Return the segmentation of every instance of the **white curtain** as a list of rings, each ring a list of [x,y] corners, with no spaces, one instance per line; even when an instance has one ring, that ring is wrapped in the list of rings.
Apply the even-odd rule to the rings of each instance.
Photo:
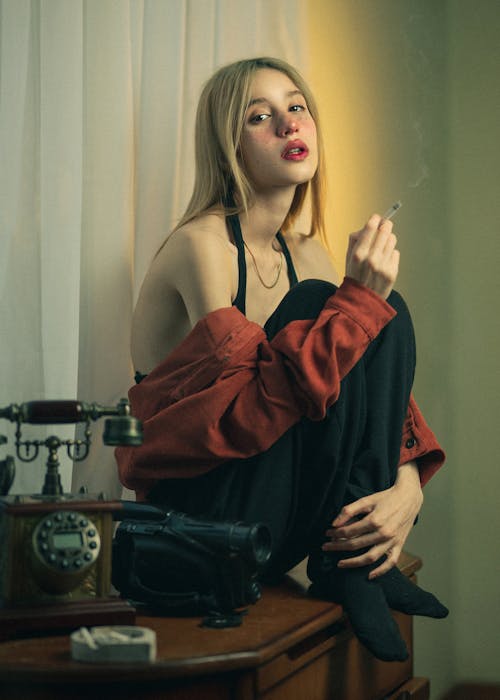
[[[35,399],[78,399],[112,406],[125,394],[133,379],[129,355],[130,319],[135,298],[152,255],[186,205],[192,185],[194,112],[201,84],[219,65],[240,58],[266,54],[282,57],[306,71],[301,0],[110,0],[0,0],[0,407]],[[76,466],[62,459],[61,473],[65,491],[86,485],[91,493],[104,490],[110,497],[120,494],[112,450],[101,445],[102,424],[94,423],[91,457]],[[46,453],[33,466],[16,460],[17,475],[12,493],[39,492]],[[47,433],[70,439],[74,433],[72,426],[24,427],[24,438],[44,439]],[[0,456],[14,454],[13,425],[0,420],[0,433],[9,439]]]

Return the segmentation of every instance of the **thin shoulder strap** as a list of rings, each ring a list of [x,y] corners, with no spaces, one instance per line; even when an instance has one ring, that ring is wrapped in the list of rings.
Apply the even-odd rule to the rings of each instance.
[[[291,287],[298,284],[298,280],[297,276],[289,250],[281,231],[276,234],[277,239],[281,245],[282,249],[287,265],[289,281]]]
[[[246,262],[244,241],[241,229],[239,218],[237,214],[227,216],[232,231],[235,244],[237,248],[238,260],[238,288],[233,304],[242,314],[246,314],[246,298],[247,276]],[[288,276],[291,287],[298,283],[298,279],[288,247],[280,230],[276,235],[281,246],[287,264]],[[229,197],[226,202],[226,207],[233,207],[234,203],[233,198]]]
[[[246,311],[246,295],[247,277],[246,262],[244,244],[241,228],[238,215],[234,214],[227,217],[231,227],[235,244],[237,248],[238,260],[238,287],[236,296],[232,304],[244,315]]]

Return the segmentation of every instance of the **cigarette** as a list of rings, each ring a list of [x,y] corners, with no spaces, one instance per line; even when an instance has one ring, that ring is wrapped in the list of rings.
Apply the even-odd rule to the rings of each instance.
[[[98,649],[98,645],[95,640],[88,628],[82,626],[79,630],[82,636],[84,641],[91,649],[96,650]]]
[[[391,219],[395,214],[402,206],[402,201],[398,201],[395,203],[384,213],[382,218],[388,220],[386,219]]]

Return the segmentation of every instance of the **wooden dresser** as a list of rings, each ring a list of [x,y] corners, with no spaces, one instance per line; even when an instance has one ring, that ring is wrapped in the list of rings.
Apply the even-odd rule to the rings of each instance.
[[[430,683],[425,679],[414,678],[412,654],[406,662],[379,662],[361,646],[353,635],[340,607],[332,603],[312,599],[306,596],[303,570],[297,569],[280,586],[265,588],[262,600],[250,608],[241,627],[221,630],[200,627],[198,618],[167,618],[138,616],[135,624],[155,629],[157,636],[157,658],[154,663],[141,665],[91,665],[71,661],[69,636],[55,636],[13,640],[0,643],[0,698],[7,700],[21,698],[25,700],[80,700],[84,698],[116,700],[257,700],[428,700]],[[403,553],[399,566],[406,575],[413,577],[422,564],[419,558]],[[412,650],[412,617],[397,614],[396,618],[409,649]]]

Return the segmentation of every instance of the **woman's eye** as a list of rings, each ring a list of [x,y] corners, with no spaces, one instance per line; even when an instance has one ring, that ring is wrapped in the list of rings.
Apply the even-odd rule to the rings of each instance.
[[[267,119],[271,115],[265,114],[259,114],[252,116],[250,119],[251,122],[256,123],[261,122]]]
[[[304,111],[306,110],[306,106],[305,105],[295,104],[297,105],[293,105],[290,107],[290,111],[297,112]]]

